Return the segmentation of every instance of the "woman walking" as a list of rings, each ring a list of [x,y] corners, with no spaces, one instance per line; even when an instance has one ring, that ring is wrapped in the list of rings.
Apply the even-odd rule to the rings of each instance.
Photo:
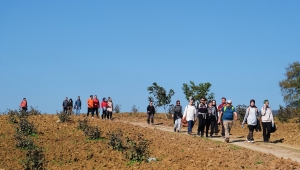
[[[269,106],[269,102],[270,101],[266,100],[264,102],[263,108],[262,106],[261,111],[262,119],[261,117],[263,129],[263,138],[265,143],[269,142],[270,138],[270,132],[272,127],[274,127],[274,120],[272,112],[272,110]]]
[[[183,114],[183,119],[187,119],[186,120],[188,123],[188,134],[192,135],[190,134],[192,134],[192,130],[194,123],[194,121],[198,120],[196,118],[196,109],[194,105],[193,104],[193,100],[190,100],[188,105],[185,107],[184,116]]]
[[[173,109],[173,113],[172,116],[174,119],[174,132],[180,132],[181,124],[181,120],[183,116],[182,113],[182,106],[180,105],[180,101],[178,100],[177,99],[176,104]]]
[[[250,106],[247,108],[245,116],[243,121],[242,124],[243,127],[247,119],[248,129],[249,127],[249,132],[247,137],[247,141],[252,143],[254,143],[253,132],[256,128],[258,122],[257,121],[258,114],[258,110],[256,106],[255,105],[255,101],[256,100],[252,99],[250,101]]]
[[[218,123],[218,118],[219,114],[216,102],[216,100],[212,100],[212,106],[215,107],[216,111],[216,115],[214,116],[216,116],[216,120],[214,128],[214,131],[215,135],[218,135],[219,129],[218,130],[218,125],[217,121]]]
[[[103,98],[102,102],[101,103],[102,113],[101,117],[103,118],[101,119],[106,119],[107,111],[107,102],[106,98]]]
[[[73,105],[73,101],[71,97],[68,102],[68,115],[71,115],[72,113]]]
[[[113,105],[112,99],[109,97],[108,96],[107,109],[107,119],[112,120]]]
[[[215,130],[215,126],[217,123],[217,108],[214,106],[213,105],[212,101],[209,101],[207,110],[208,112],[206,124],[206,137],[208,137],[208,132],[210,127],[211,128],[210,132],[210,136],[211,138]]]

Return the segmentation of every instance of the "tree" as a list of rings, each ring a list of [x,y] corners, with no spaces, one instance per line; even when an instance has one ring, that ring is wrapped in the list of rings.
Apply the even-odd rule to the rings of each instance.
[[[249,106],[244,105],[246,104],[240,105],[240,104],[235,107],[237,108],[235,108],[238,115],[238,117],[241,123],[242,121],[243,123],[244,116],[245,118],[246,110],[248,107]]]
[[[281,89],[281,92],[284,98],[284,100],[288,107],[299,108],[300,108],[300,62],[295,62],[291,64],[286,68],[286,70],[285,77],[287,78],[279,82],[279,85]]]
[[[199,102],[201,98],[205,98],[209,100],[212,100],[214,97],[214,93],[209,93],[211,88],[212,84],[208,82],[204,83],[200,83],[199,85],[194,85],[196,84],[192,81],[190,81],[190,84],[183,83],[183,87],[182,88],[183,92],[185,95],[187,100],[192,99]]]
[[[153,95],[154,96],[149,96],[148,99],[149,102],[153,102],[153,104],[155,108],[163,106],[165,113],[167,108],[171,102],[171,99],[172,97],[175,93],[173,89],[170,89],[168,94],[165,89],[157,84],[155,81],[151,86],[146,89],[150,92],[148,93]]]

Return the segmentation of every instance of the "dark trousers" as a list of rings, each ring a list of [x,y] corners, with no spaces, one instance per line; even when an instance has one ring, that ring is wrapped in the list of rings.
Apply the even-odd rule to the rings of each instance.
[[[93,108],[93,109],[92,113],[93,111],[92,116],[94,115],[95,112],[98,119],[99,117],[99,109],[97,108]]]
[[[63,107],[63,112],[67,113],[68,111],[68,107]]]
[[[264,142],[268,142],[270,138],[270,134],[272,123],[270,122],[262,122],[263,130],[263,136]]]
[[[107,115],[107,110],[102,109],[102,116],[101,114],[102,119],[105,119]]]
[[[150,124],[150,118],[151,120],[152,125],[154,122],[154,114],[152,113],[147,113],[147,123]]]
[[[112,111],[107,111],[107,118],[111,120],[112,118]]]
[[[192,133],[192,130],[194,123],[195,122],[191,120],[186,122],[188,122],[188,133]]]
[[[256,126],[252,125],[248,125],[249,131],[247,138],[249,140],[253,140],[254,142],[253,133],[256,128]]]
[[[22,111],[26,111],[25,112],[27,111],[27,107],[22,107]]]
[[[202,137],[204,134],[204,128],[206,127],[207,123],[207,114],[198,114],[198,133],[196,134],[200,135],[200,132]]]
[[[93,118],[94,115],[93,108],[88,108],[87,115],[88,118],[90,111],[91,113]]]
[[[215,131],[216,123],[217,125],[216,117],[214,116],[209,116],[207,120],[206,121],[206,136],[208,136],[209,127],[211,129],[210,132],[210,136],[212,136]]]

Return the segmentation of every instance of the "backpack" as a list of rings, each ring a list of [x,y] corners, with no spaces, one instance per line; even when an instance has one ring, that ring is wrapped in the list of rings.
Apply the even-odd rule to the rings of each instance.
[[[224,113],[226,110],[227,106],[224,106]],[[232,109],[234,109],[234,106],[232,106]]]

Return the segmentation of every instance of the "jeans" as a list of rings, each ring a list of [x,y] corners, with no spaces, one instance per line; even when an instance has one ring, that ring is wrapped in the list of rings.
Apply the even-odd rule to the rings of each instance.
[[[80,114],[80,108],[76,108],[76,116],[79,116]]]
[[[248,125],[249,131],[247,138],[248,140],[253,141],[254,141],[253,134],[253,132],[256,127],[256,125]]]
[[[200,135],[200,132],[202,137],[204,134],[204,129],[207,123],[206,122],[207,114],[198,114],[198,135]]]
[[[94,115],[93,108],[88,108],[87,115],[88,118],[90,111],[92,113],[92,117],[94,117]]]
[[[206,123],[206,136],[208,136],[209,126],[211,130],[210,131],[210,136],[212,136],[215,131],[216,119],[216,117],[214,116],[209,116],[207,120],[206,121],[207,125]]]
[[[230,137],[230,133],[233,123],[233,121],[231,120],[223,120],[223,123],[225,131],[225,138],[229,138]]]
[[[154,122],[154,114],[152,113],[147,113],[147,123],[150,124],[150,118],[151,120],[152,125]]]
[[[99,118],[99,109],[97,108],[93,108],[93,116],[95,111],[96,113],[97,118]]]
[[[105,119],[107,115],[107,110],[102,109],[102,116],[101,114],[102,119]]]
[[[181,118],[175,120],[174,128],[175,128],[179,131],[180,131],[181,125]]]
[[[107,111],[107,117],[110,121],[112,118],[112,111]]]
[[[188,133],[192,133],[192,129],[194,124],[194,121],[190,120],[186,122],[188,122]]]
[[[264,142],[268,142],[270,138],[270,134],[272,123],[273,122],[262,122],[263,130],[263,136]]]

